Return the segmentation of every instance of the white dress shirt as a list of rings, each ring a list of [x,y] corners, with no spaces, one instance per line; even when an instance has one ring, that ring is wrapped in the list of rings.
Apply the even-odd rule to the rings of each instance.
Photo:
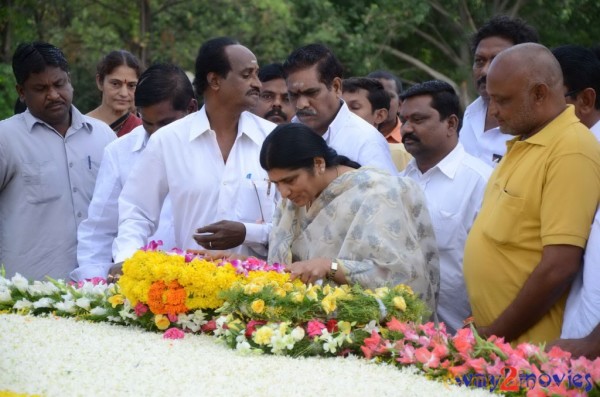
[[[495,167],[506,152],[506,142],[514,137],[511,135],[502,133],[498,127],[484,131],[487,108],[482,98],[478,97],[475,101],[468,106],[464,114],[462,127],[459,134],[459,140],[464,147],[465,151],[473,156],[478,158],[490,166]]]
[[[574,281],[566,304],[562,329],[561,338],[582,338],[588,335],[600,322],[600,210],[598,210],[594,219],[584,255],[583,268],[579,273]]]
[[[93,197],[88,210],[88,218],[81,223],[78,229],[78,240],[77,253],[78,267],[71,274],[72,279],[78,281],[95,277],[106,277],[112,264],[112,245],[118,231],[118,199],[128,175],[144,150],[150,137],[143,126],[138,126],[128,134],[114,141],[105,148],[103,157],[98,174]],[[168,195],[163,205],[158,228],[156,232],[149,240],[162,241],[164,250],[176,247],[175,242],[170,200]]]
[[[196,229],[221,220],[242,221],[246,228],[245,244],[231,251],[247,255],[256,254],[265,256],[275,199],[275,188],[268,183],[267,174],[260,166],[259,155],[263,141],[276,125],[248,112],[242,112],[239,120],[237,136],[225,164],[218,144],[215,131],[211,129],[204,106],[198,111],[162,128],[154,134],[126,182],[119,200],[119,231],[113,245],[113,255],[115,262],[122,262],[147,243],[148,236],[152,235],[156,229],[163,201],[168,193],[171,199],[176,245],[183,249],[202,249],[192,237]]]
[[[71,111],[71,124],[64,137],[48,124],[33,116],[29,110],[0,122],[0,264],[6,266],[8,278],[17,272],[32,280],[44,280],[45,276],[67,279],[76,264],[77,228],[81,221],[85,219],[105,146],[116,138],[115,133],[105,123],[81,114],[73,105]]]
[[[415,159],[411,160],[401,175],[412,178],[419,184],[425,193],[440,255],[440,289],[438,303],[438,318],[447,325],[450,332],[454,332],[461,327],[464,319],[470,315],[471,311],[463,276],[463,257],[465,241],[480,208],[486,184],[493,168],[467,153],[459,142],[452,151],[434,167],[423,173],[418,169]]]
[[[395,175],[399,174],[392,158],[391,153],[387,142],[383,136],[378,130],[363,119],[352,112],[344,101],[340,100],[342,105],[335,118],[331,123],[323,137],[327,143],[331,148],[335,149],[338,154],[345,156],[363,166],[373,166],[387,171]],[[300,122],[296,115],[292,121],[295,122]]]

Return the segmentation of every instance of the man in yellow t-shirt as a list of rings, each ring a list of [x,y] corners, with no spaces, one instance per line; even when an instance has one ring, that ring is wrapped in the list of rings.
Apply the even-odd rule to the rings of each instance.
[[[498,335],[509,341],[545,342],[557,338],[560,334],[566,296],[571,282],[581,265],[582,255],[600,197],[600,145],[591,133],[576,117],[572,106],[566,106],[560,66],[549,50],[540,44],[527,43],[511,47],[501,52],[492,62],[487,78],[491,114],[498,120],[501,131],[516,136],[507,145],[508,151],[490,178],[479,214],[467,239],[464,260],[464,273],[468,293],[478,331],[485,336]]]

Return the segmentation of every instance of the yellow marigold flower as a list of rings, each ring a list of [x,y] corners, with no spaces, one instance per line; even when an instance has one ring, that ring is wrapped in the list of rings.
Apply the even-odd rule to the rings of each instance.
[[[390,291],[388,287],[378,287],[380,288],[376,288],[375,292],[376,296],[380,298],[384,298],[389,292]]]
[[[286,322],[281,322],[279,326],[279,331],[281,335],[285,335],[285,334],[287,331],[288,327],[288,323]]]
[[[343,299],[347,297],[348,293],[345,289],[338,287],[336,287],[331,294],[335,299]]]
[[[269,344],[273,335],[274,331],[270,327],[266,326],[263,326],[257,330],[254,334],[253,338],[254,342],[260,345],[265,345]]]
[[[336,303],[336,299],[330,295],[328,295],[323,298],[321,305],[327,314],[328,314],[336,310],[337,306]]]
[[[263,285],[255,282],[247,285],[246,286],[244,289],[244,293],[248,295],[255,294],[261,292],[263,288]]]
[[[286,296],[286,290],[280,287],[276,287],[274,291],[275,295],[276,295],[283,298],[284,297]]]
[[[351,323],[346,321],[339,321],[337,325],[339,330],[343,333],[346,334],[350,334],[351,330]]]
[[[324,287],[323,288],[323,294],[325,295],[329,295],[331,292],[331,288],[329,284],[328,284]]]
[[[123,295],[119,294],[115,295],[114,295],[109,298],[108,297],[108,302],[113,306],[111,307],[115,308],[119,305],[123,304],[124,303],[124,299]]]
[[[154,320],[155,324],[159,330],[163,330],[167,329],[170,325],[170,321],[168,320],[167,316],[160,314],[156,314]]]
[[[399,284],[393,289],[397,292],[401,293],[405,292],[411,295],[414,295],[414,293],[411,287],[407,285],[401,284]]]
[[[254,300],[251,305],[251,308],[254,312],[259,314],[263,312],[265,307],[265,302],[261,299],[256,299],[258,300]]]
[[[282,287],[286,292],[290,292],[294,290],[294,285],[290,282],[285,282],[282,286]]]
[[[405,311],[407,307],[406,302],[403,297],[399,296],[397,296],[393,298],[393,303],[396,308],[404,312]]]

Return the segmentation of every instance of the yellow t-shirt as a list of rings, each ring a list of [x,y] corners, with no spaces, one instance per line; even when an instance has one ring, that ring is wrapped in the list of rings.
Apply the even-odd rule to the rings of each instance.
[[[481,210],[473,225],[466,242],[464,260],[464,274],[468,293],[475,319],[478,325],[486,326],[492,323],[515,298],[529,276],[540,261],[543,247],[547,245],[564,244],[585,247],[592,220],[600,199],[600,145],[593,135],[575,116],[573,106],[569,107],[537,134],[523,141],[517,137],[507,143],[508,151],[490,178],[484,197]],[[518,342],[540,342],[552,340],[560,336],[566,293],[542,319],[518,338]]]

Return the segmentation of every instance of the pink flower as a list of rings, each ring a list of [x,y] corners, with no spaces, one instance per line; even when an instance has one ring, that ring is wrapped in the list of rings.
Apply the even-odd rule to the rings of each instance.
[[[547,396],[546,392],[541,389],[540,387],[536,386],[535,388],[528,390],[526,396],[529,397],[547,397]]]
[[[134,308],[135,314],[139,317],[143,316],[144,314],[148,312],[148,307],[144,304],[142,302],[138,302]]]
[[[468,355],[473,350],[473,346],[475,342],[475,340],[471,330],[464,328],[457,331],[456,335],[451,339],[454,345],[458,352],[464,355]]]
[[[439,357],[434,354],[430,351],[424,347],[422,347],[415,350],[415,357],[418,362],[422,363],[424,368],[437,368],[440,364]]]
[[[481,374],[485,374],[485,370],[488,364],[485,359],[480,357],[480,358],[466,360],[466,364],[472,368],[476,373]]]
[[[161,247],[163,244],[162,240],[160,240],[156,241],[152,240],[145,246],[140,249],[140,250],[147,251],[156,251],[160,249],[160,245]]]
[[[246,326],[245,335],[246,338],[250,339],[256,330],[256,327],[260,325],[261,326],[267,323],[265,322],[267,321],[257,320],[250,320]]]
[[[409,345],[404,345],[402,349],[398,351],[398,353],[399,357],[395,360],[403,364],[413,364],[417,362],[415,355],[415,349],[412,345],[408,344]]]
[[[437,355],[440,358],[444,358],[448,356],[449,352],[449,350],[447,344],[442,341],[442,342],[437,341],[433,341],[430,346],[434,347],[433,348],[433,353]]]
[[[214,319],[207,322],[207,323],[201,326],[202,331],[206,333],[208,333],[214,331],[216,328],[216,322]]]
[[[505,363],[499,357],[495,357],[494,363],[491,365],[488,364],[486,370],[489,375],[492,375],[497,377],[504,374]]]
[[[406,323],[403,323],[398,320],[395,317],[391,317],[393,318],[386,324],[387,328],[391,331],[404,333],[407,327]]]
[[[385,349],[382,345],[382,339],[377,331],[373,330],[370,337],[364,339],[364,345],[360,347],[366,358],[369,359],[373,356],[383,353]]]
[[[169,313],[168,312],[167,317],[171,323],[176,322],[178,319],[178,315],[173,313]]]
[[[326,328],[324,324],[317,320],[310,320],[308,323],[307,327],[307,331],[310,337],[318,336],[322,334],[322,330]]]
[[[461,376],[467,374],[471,369],[468,365],[464,364],[462,365],[449,367],[448,370],[453,377]]]
[[[173,327],[165,331],[164,335],[163,333],[163,338],[168,339],[180,339],[184,338],[185,334],[182,330],[181,330],[177,328]]]

